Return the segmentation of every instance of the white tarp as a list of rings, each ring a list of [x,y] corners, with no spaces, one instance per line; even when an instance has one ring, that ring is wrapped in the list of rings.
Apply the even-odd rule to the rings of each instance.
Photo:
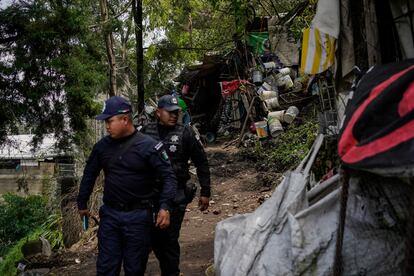
[[[310,167],[322,142],[320,135],[315,142],[305,168],[303,161],[296,171],[287,173],[283,181],[276,189],[271,198],[266,201],[252,213],[236,216],[219,222],[216,229],[214,257],[216,276],[248,275],[268,276],[301,275],[332,275],[335,256],[335,249],[339,222],[341,189],[338,184],[339,177],[333,177],[331,182],[336,182],[336,188],[310,205],[307,198],[313,190],[306,192],[306,187]],[[403,229],[408,217],[409,196],[408,185],[392,178],[376,178],[371,175],[366,178],[351,177],[348,198],[342,252],[342,275],[401,275],[402,263],[404,256],[404,239],[406,234]],[[313,189],[324,190],[317,186]],[[324,181],[321,185],[327,185]]]
[[[271,44],[272,50],[278,57],[284,66],[290,66],[297,65],[299,61],[299,51],[300,45],[299,41],[296,42],[289,38],[288,31],[288,27],[284,26],[277,25],[278,17],[271,17],[268,21],[269,36]]]
[[[254,212],[250,214],[240,215],[220,222],[216,227],[215,246],[215,263],[216,275],[222,276],[233,275],[297,275],[309,272],[317,272],[317,275],[330,275],[333,261],[339,207],[338,192],[334,192],[316,204],[309,207],[306,198],[306,186],[310,168],[323,141],[323,136],[319,135],[310,153],[294,172],[288,172],[271,197]]]
[[[339,9],[340,1],[338,0],[318,0],[317,8],[316,13],[311,23],[311,27],[319,30],[324,33],[336,38],[337,39],[339,35],[340,25],[340,7]]]

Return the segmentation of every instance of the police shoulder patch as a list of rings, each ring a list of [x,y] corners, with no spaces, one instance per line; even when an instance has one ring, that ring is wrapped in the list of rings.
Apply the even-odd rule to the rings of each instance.
[[[158,151],[162,148],[163,144],[164,143],[161,142],[157,143],[154,147],[155,150]]]
[[[164,150],[162,151],[161,152],[161,158],[166,161],[169,159],[168,156],[167,152]]]

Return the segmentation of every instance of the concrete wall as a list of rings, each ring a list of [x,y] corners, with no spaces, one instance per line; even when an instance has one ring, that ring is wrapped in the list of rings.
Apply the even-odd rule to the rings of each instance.
[[[18,191],[18,185],[17,183],[18,179],[25,178],[28,184],[28,194],[41,194],[44,190],[44,184],[47,184],[49,179],[53,177],[55,169],[55,163],[51,163],[39,162],[39,165],[36,167],[22,167],[18,170],[8,169],[0,169],[0,195],[10,192],[16,194],[21,195],[25,195],[24,191]]]

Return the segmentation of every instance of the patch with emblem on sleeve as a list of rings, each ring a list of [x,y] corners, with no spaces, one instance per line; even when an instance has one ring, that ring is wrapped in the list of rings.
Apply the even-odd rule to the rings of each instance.
[[[158,151],[162,148],[163,144],[164,143],[161,142],[157,143],[154,147],[155,150]]]
[[[160,152],[160,155],[163,160],[167,161],[169,159],[168,156],[167,152],[164,150]]]

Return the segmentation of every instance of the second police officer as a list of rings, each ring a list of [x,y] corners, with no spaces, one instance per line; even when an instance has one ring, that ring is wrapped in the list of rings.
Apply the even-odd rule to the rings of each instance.
[[[180,257],[179,235],[187,204],[192,201],[195,191],[188,181],[190,180],[189,167],[189,159],[193,162],[196,168],[199,182],[201,187],[198,205],[200,210],[203,211],[207,209],[209,205],[210,191],[210,174],[208,162],[206,155],[199,137],[189,125],[184,126],[177,122],[180,108],[176,97],[169,95],[163,95],[158,102],[158,107],[156,112],[158,121],[154,123],[150,123],[141,129],[142,132],[163,143],[177,177],[177,195],[170,215],[170,227],[163,229],[158,228],[153,231],[152,247],[154,252],[160,263],[162,276],[180,275],[180,271],[179,267]]]

